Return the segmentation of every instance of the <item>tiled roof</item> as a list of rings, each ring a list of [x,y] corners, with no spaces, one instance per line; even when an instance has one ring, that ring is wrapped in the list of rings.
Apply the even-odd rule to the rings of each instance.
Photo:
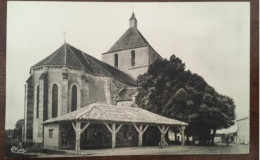
[[[138,88],[133,88],[135,87],[131,88],[122,88],[124,89],[120,90],[118,100],[117,98],[117,102],[122,101],[131,101],[132,100],[132,96],[136,94],[138,90],[136,89]]]
[[[129,49],[142,47],[146,46],[150,45],[149,44],[142,34],[140,33],[136,27],[130,27],[119,39],[106,53],[102,53],[104,54],[118,51],[123,50]]]
[[[65,121],[73,121],[77,120],[86,121],[106,122],[110,122],[131,123],[129,124],[135,123],[139,123],[161,125],[161,124],[168,125],[188,125],[187,123],[173,119],[167,118],[159,115],[140,108],[126,107],[122,107],[111,105],[102,104],[96,103],[94,103],[75,111],[66,114],[43,122],[43,124],[51,123],[55,123]]]
[[[65,42],[62,46],[49,56],[44,59],[33,66],[32,69],[35,68],[45,66],[64,66],[71,67],[77,69],[82,69],[86,71],[88,73],[96,75],[101,75],[111,77],[113,77],[122,81],[127,84],[129,84],[136,87],[136,83],[134,79],[128,75],[121,71],[101,61],[100,61],[76,48]]]

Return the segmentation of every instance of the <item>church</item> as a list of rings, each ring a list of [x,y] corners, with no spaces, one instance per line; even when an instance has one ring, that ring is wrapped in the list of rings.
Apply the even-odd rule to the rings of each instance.
[[[125,147],[149,145],[157,145],[165,140],[165,135],[168,133],[169,129],[174,130],[181,134],[181,143],[184,144],[184,129],[188,124],[180,121],[164,117],[140,108],[135,103],[135,97],[138,93],[136,80],[139,75],[147,72],[149,66],[157,60],[162,58],[153,48],[144,37],[137,28],[137,20],[133,12],[129,22],[129,27],[126,31],[107,52],[102,53],[102,61],[95,58],[74,47],[66,42],[55,51],[44,59],[34,65],[30,69],[30,75],[25,84],[25,101],[24,116],[25,120],[23,138],[24,142],[30,141],[37,145],[47,149],[74,149],[77,151],[81,149],[96,148]]]

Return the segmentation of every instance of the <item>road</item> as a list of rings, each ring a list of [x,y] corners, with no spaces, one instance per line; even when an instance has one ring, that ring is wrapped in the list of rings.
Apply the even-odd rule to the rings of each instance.
[[[209,146],[181,146],[177,145],[169,146],[168,148],[150,147],[136,147],[126,148],[106,149],[86,150],[82,150],[78,152],[77,152],[73,150],[65,150],[66,154],[64,155],[51,154],[45,155],[47,154],[41,154],[37,156],[42,157],[62,157],[66,156],[70,157],[87,156],[99,156],[130,155],[185,155],[206,154],[245,154],[249,152],[249,145],[233,144],[227,146],[224,144],[217,144],[219,145]]]

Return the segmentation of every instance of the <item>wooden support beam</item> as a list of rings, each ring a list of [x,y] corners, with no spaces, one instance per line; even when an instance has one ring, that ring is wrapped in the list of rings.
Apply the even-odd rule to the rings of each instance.
[[[81,123],[82,122],[78,121],[76,123],[75,131],[76,135],[76,139],[75,150],[78,151],[80,150],[80,145],[81,131]]]
[[[76,125],[72,122],[71,123],[75,132],[75,136],[76,140],[75,143],[76,141],[75,146],[75,150],[78,151],[80,150],[80,143],[81,135],[87,128],[90,124],[90,122],[88,122],[81,130],[81,123],[82,122],[78,121],[77,120]]]
[[[104,123],[105,125],[112,134],[112,130],[109,125],[105,122]]]
[[[116,134],[118,132],[123,125],[124,124],[120,124],[117,128],[116,130]]]
[[[157,126],[160,132],[161,134],[162,132],[162,128],[161,130],[160,126]]]
[[[116,144],[116,125],[114,124],[112,124],[112,148],[115,148]]]
[[[116,129],[116,124],[112,124],[112,127],[110,127],[105,121],[104,123],[105,125],[111,133],[112,135],[112,148],[115,148],[116,146],[116,134],[120,129],[123,125],[124,124],[120,124]]]
[[[145,132],[148,127],[148,125],[146,125],[146,126],[143,130],[143,125],[141,124],[138,128],[137,126],[134,122],[133,124],[135,128],[139,134],[139,138],[138,145],[140,148],[142,146],[143,136],[144,131]]]
[[[181,127],[179,126],[177,126],[177,129],[180,131],[178,132],[182,132]]]
[[[164,130],[164,134],[166,134],[167,130],[168,132],[169,126]]]
[[[74,131],[76,131],[76,128],[74,123],[72,121],[71,123],[73,127]]]
[[[90,124],[90,122],[88,122],[81,130],[81,134],[85,131]]]
[[[185,133],[184,135],[185,126],[181,126],[181,132],[182,140],[181,145],[184,145],[185,143]]]
[[[147,130],[148,126],[149,125],[146,125],[143,131],[143,133]]]
[[[161,133],[161,140],[159,144],[161,147],[165,147],[168,146],[168,145],[165,139],[165,135],[169,128],[169,125],[165,130],[165,125],[161,126],[163,127],[157,126]]]
[[[140,130],[139,129],[135,123],[133,123],[133,125],[139,134],[140,134]]]

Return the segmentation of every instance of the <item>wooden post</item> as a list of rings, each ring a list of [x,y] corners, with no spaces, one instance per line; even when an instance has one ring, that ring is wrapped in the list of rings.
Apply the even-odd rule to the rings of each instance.
[[[161,134],[161,140],[159,144],[159,146],[160,144],[162,148],[163,146],[166,147],[163,145],[167,145],[168,147],[168,145],[165,139],[165,135],[169,128],[169,125],[165,130],[165,126],[163,125],[161,129],[159,125],[158,128],[160,130]]]
[[[78,151],[80,150],[80,145],[81,131],[80,127],[81,123],[82,122],[76,122],[76,125],[75,129],[76,127],[75,131],[76,135],[76,139],[75,150]]]
[[[112,124],[112,148],[115,148],[116,144],[116,137],[115,128],[115,124]]]
[[[181,134],[182,138],[181,145],[184,145],[185,143],[185,135],[184,134],[185,126],[181,126]]]
[[[133,124],[139,134],[139,140],[138,138],[139,142],[138,140],[138,146],[141,147],[142,145],[143,137],[143,133],[147,130],[148,126],[147,124],[146,126],[143,130],[143,125],[141,124],[139,128],[137,126],[134,122]]]
[[[82,130],[81,127],[81,123],[82,122],[78,121],[77,120],[76,125],[72,122],[72,125],[74,129],[75,133],[76,140],[75,143],[75,150],[78,151],[80,150],[80,143],[81,135],[84,131],[90,124],[91,123],[87,123],[83,128]]]
[[[143,142],[142,138],[143,140],[143,135],[142,131],[143,129],[143,125],[141,123],[139,130],[140,131],[139,134],[139,139],[138,146],[141,147],[142,145],[142,140]]]
[[[120,125],[116,128],[116,124],[112,124],[112,125],[111,129],[110,127],[105,121],[104,123],[105,125],[111,133],[112,135],[112,148],[115,148],[116,146],[116,134],[122,126],[122,124]]]

